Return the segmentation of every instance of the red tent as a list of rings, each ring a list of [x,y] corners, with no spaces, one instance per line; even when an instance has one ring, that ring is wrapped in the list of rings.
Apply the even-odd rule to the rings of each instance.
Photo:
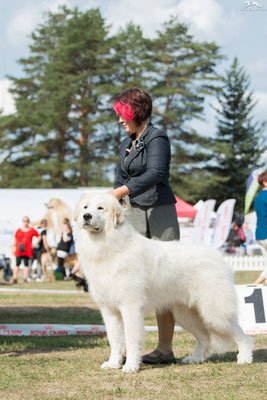
[[[196,210],[193,206],[186,202],[181,199],[175,195],[176,201],[177,201],[175,205],[177,214],[178,217],[193,218],[194,218],[197,212],[197,208]]]

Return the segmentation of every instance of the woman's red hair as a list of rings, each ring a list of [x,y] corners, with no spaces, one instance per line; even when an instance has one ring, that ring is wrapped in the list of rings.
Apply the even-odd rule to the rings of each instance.
[[[133,111],[130,105],[126,103],[121,101],[118,101],[114,103],[113,107],[117,114],[119,115],[124,119],[128,121],[132,121],[134,118]]]
[[[130,121],[135,121],[137,125],[141,125],[145,121],[151,117],[152,109],[152,100],[149,94],[144,90],[140,88],[135,87],[135,88],[128,89],[124,91],[117,96],[113,105],[113,107],[117,114],[121,116],[124,119]]]

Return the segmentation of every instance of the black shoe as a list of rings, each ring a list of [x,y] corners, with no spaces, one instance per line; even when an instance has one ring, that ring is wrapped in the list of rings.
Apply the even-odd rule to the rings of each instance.
[[[142,356],[142,362],[146,364],[176,364],[176,360],[174,356],[174,353],[172,352],[168,354],[164,354],[159,351],[157,349],[153,351],[153,352]]]

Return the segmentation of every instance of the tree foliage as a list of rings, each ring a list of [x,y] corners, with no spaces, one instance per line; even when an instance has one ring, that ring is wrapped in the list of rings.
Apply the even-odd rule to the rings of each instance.
[[[256,103],[253,99],[253,92],[249,90],[250,81],[244,70],[239,64],[237,58],[234,58],[233,62],[229,69],[226,73],[223,82],[223,87],[217,97],[219,106],[216,108],[217,116],[217,134],[213,148],[213,165],[209,166],[208,169],[211,183],[207,189],[207,194],[220,202],[228,198],[234,198],[237,200],[236,209],[243,210],[246,184],[247,179],[251,169],[258,164],[261,156],[267,147],[264,141],[264,134],[265,122],[261,123],[255,122],[252,113]]]
[[[173,186],[178,195],[189,201],[196,201],[205,192],[212,175],[219,184],[225,180],[225,172],[214,166],[213,172],[202,167],[209,164],[213,150],[218,156],[216,162],[223,166],[219,157],[225,147],[229,153],[232,137],[230,133],[218,138],[213,149],[213,139],[199,135],[190,125],[193,120],[203,118],[204,99],[218,92],[221,80],[216,71],[216,66],[222,58],[219,47],[213,42],[197,42],[190,33],[187,26],[172,18],[161,27],[153,39],[144,36],[141,28],[131,22],[112,36],[98,8],[83,12],[63,6],[56,13],[48,12],[43,22],[31,35],[30,56],[19,60],[23,73],[22,78],[10,77],[17,110],[16,114],[0,118],[0,187],[67,187],[112,185],[119,146],[123,136],[112,108],[115,95],[129,87],[138,86],[147,89],[154,101],[153,122],[164,129],[170,136],[173,156],[171,178]],[[246,132],[246,139],[252,135],[254,139],[250,141],[251,153],[258,145],[258,136],[252,134],[255,130],[251,121],[247,119],[250,114],[242,113],[242,127]],[[237,100],[232,107],[233,111],[240,106]],[[258,159],[254,152],[250,165]],[[243,146],[238,151],[248,151],[248,146]],[[238,86],[243,80],[230,83]],[[230,186],[236,185],[236,181],[229,181]]]
[[[206,97],[217,92],[220,79],[216,72],[216,65],[223,58],[216,43],[196,42],[190,33],[187,26],[172,19],[165,23],[153,42],[153,64],[154,62],[152,93],[155,106],[155,121],[167,132],[171,139],[172,149],[171,181],[176,192],[188,200],[197,201],[199,194],[196,189],[201,171],[200,163],[206,162],[210,157],[207,147],[211,144],[209,140],[200,135],[190,126],[190,122],[195,119],[203,119],[204,101]],[[188,185],[188,175],[190,175],[191,185]]]

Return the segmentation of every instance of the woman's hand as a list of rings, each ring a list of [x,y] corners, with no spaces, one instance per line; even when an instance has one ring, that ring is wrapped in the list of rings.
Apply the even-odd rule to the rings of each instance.
[[[122,185],[124,186],[118,187],[119,188],[109,190],[108,193],[111,194],[119,200],[120,200],[124,197],[130,194],[132,194],[126,185]]]

